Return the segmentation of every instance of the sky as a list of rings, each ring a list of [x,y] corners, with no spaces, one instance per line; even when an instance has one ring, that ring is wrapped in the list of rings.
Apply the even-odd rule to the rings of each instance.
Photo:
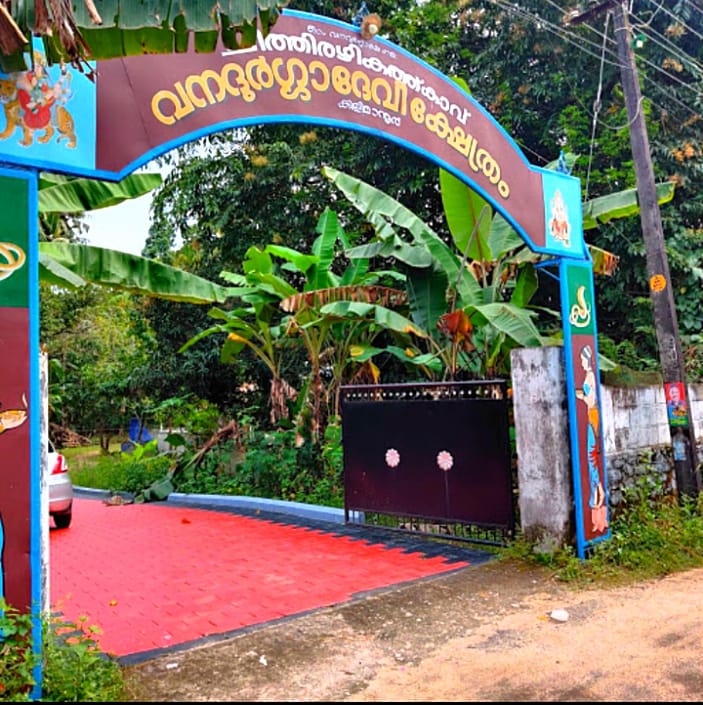
[[[148,234],[150,223],[149,209],[151,202],[152,194],[148,193],[136,199],[127,200],[120,204],[86,213],[86,222],[90,228],[87,235],[88,244],[95,246],[116,250],[140,256]]]

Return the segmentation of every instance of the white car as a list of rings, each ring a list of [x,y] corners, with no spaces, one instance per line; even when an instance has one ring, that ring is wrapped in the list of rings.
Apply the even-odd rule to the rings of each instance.
[[[72,519],[73,486],[68,471],[66,460],[64,455],[56,451],[50,439],[48,445],[48,462],[49,512],[57,528],[62,529],[69,527]]]

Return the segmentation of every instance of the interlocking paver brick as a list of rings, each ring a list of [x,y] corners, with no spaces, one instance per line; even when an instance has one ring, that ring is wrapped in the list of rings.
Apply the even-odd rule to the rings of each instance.
[[[98,627],[102,633],[97,636],[101,649],[124,662],[143,660],[169,648],[351,600],[356,595],[459,569],[491,558],[479,551],[437,548],[437,542],[416,539],[395,545],[392,534],[385,543],[376,536],[367,541],[363,531],[312,521],[276,520],[262,514],[253,516],[217,509],[177,506],[164,503],[108,505],[98,499],[74,498],[74,519],[69,530],[50,530],[50,599],[52,610],[73,623],[85,616],[87,625]]]

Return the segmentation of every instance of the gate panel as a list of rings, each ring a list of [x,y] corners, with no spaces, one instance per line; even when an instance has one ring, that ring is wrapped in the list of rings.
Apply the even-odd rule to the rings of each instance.
[[[372,514],[421,519],[423,528],[438,524],[446,534],[446,524],[472,525],[513,532],[514,519],[507,391],[504,381],[482,381],[342,387],[342,418],[346,517]]]

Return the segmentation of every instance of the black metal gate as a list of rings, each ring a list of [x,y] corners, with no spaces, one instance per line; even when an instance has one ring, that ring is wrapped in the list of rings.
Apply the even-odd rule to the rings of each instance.
[[[342,436],[344,465],[345,521],[480,543],[504,545],[515,529],[507,386],[504,380],[485,381],[345,386],[341,390]]]

